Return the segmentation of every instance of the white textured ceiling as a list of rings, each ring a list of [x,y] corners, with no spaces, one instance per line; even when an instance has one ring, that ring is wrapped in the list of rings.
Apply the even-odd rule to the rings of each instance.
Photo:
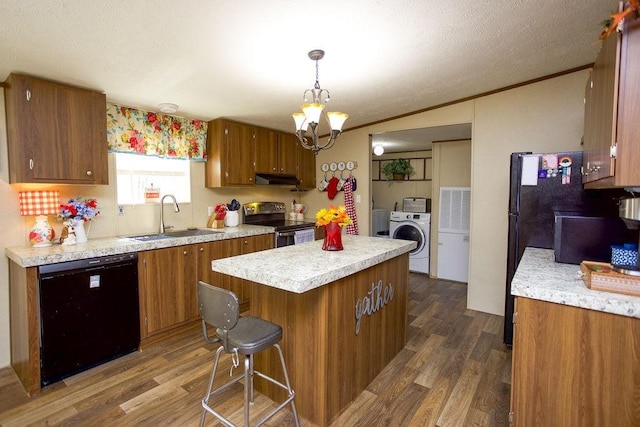
[[[319,48],[327,52],[320,64],[320,84],[333,95],[328,109],[350,113],[345,129],[389,118],[581,66],[595,61],[600,24],[616,7],[616,0],[480,0],[463,2],[438,0],[329,0],[312,2],[304,0],[187,0],[183,1],[63,0],[1,0],[0,5],[0,79],[4,80],[10,72],[21,72],[104,91],[109,101],[154,110],[164,101],[179,104],[178,115],[204,119],[224,117],[287,131],[294,127],[290,114],[300,108],[303,90],[314,85],[315,64],[307,56],[308,51]]]

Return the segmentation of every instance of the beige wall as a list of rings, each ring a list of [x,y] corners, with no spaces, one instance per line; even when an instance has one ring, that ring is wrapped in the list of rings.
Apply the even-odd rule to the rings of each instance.
[[[588,70],[579,72],[485,97],[476,100],[472,134],[472,191],[470,275],[468,293],[468,308],[504,315],[504,303],[505,293],[508,189],[510,153],[518,151],[551,152],[566,150],[581,150],[584,118],[584,89],[588,76]]]
[[[319,166],[324,162],[335,162],[351,160],[357,162],[358,168],[353,173],[358,181],[358,187],[355,194],[361,196],[361,203],[356,203],[357,218],[361,234],[368,235],[370,231],[370,210],[372,194],[372,183],[370,177],[370,168],[372,157],[369,134],[387,132],[392,131],[471,122],[473,115],[473,102],[466,102],[453,105],[426,113],[411,116],[344,133],[330,150],[322,151],[318,154],[316,164],[318,179],[324,175]],[[310,211],[314,212],[330,203],[335,204],[344,204],[344,195],[341,191],[333,200],[329,200],[325,192],[311,191],[302,196]],[[376,200],[376,208],[385,208]],[[348,112],[353,115],[358,112]]]
[[[345,160],[356,160],[360,166],[355,172],[359,183],[358,192],[362,197],[362,203],[357,206],[358,221],[364,235],[368,233],[371,186],[363,187],[362,182],[368,179],[371,154],[369,135],[383,132],[472,122],[472,144],[471,179],[472,195],[470,265],[468,289],[468,308],[500,315],[504,314],[509,156],[513,151],[543,151],[580,150],[584,113],[583,94],[589,71],[585,70],[578,72],[473,100],[343,133],[333,149],[318,154],[318,163]],[[314,211],[328,204],[326,193],[311,191],[304,196],[305,203]],[[341,192],[332,203],[343,202]]]
[[[368,234],[370,219],[371,185],[370,177],[371,151],[369,134],[398,130],[472,122],[472,191],[471,246],[468,300],[469,308],[499,314],[503,313],[507,231],[506,216],[509,154],[514,151],[551,151],[580,149],[583,121],[583,91],[588,72],[583,71],[508,91],[344,133],[333,148],[317,154],[317,177],[323,176],[319,165],[324,162],[355,161],[358,167],[353,172],[358,181],[357,195],[361,195],[361,203],[356,205],[359,225],[364,234]],[[192,164],[193,182],[192,204],[181,206],[181,214],[166,216],[177,226],[205,226],[207,206],[236,198],[241,202],[270,199],[287,202],[295,196],[309,207],[310,215],[331,203],[345,203],[342,192],[333,200],[328,200],[326,192],[312,191],[297,194],[271,187],[262,189],[227,189],[211,190],[203,188],[203,164]],[[159,213],[158,207],[126,208],[124,216],[116,216],[114,179],[112,184],[108,186],[56,186],[65,197],[79,194],[98,197],[102,212],[101,217],[91,227],[90,238],[156,230]],[[4,104],[3,98],[0,105],[0,215],[3,219],[0,248],[26,245],[31,220],[21,218],[18,213],[17,196],[20,186],[8,184],[8,169]],[[0,367],[10,364],[9,341],[8,290],[7,258],[0,259]],[[113,174],[112,159],[109,172]]]

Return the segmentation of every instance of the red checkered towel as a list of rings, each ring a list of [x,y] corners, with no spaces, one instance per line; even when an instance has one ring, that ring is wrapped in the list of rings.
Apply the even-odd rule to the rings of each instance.
[[[344,192],[346,212],[352,220],[352,224],[347,225],[346,230],[348,234],[355,235],[359,234],[358,230],[358,226],[355,206],[354,201],[352,188],[353,186],[354,180],[353,176],[349,176],[344,186]]]

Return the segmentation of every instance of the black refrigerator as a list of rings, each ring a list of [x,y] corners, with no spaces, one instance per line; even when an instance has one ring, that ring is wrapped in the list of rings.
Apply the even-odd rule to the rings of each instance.
[[[513,324],[514,298],[511,294],[511,282],[524,251],[527,246],[539,248],[554,249],[555,218],[557,212],[568,212],[577,213],[587,216],[618,217],[618,201],[623,194],[622,190],[583,190],[581,171],[583,152],[572,152],[535,154],[527,153],[511,153],[508,217],[508,243],[505,308],[504,343],[510,346],[513,341]],[[531,181],[532,164],[537,162],[536,180]],[[579,240],[581,233],[573,232],[571,238]]]

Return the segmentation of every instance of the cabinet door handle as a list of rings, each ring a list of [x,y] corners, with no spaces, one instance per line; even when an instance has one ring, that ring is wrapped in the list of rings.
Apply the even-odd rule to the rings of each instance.
[[[34,168],[34,163],[33,159],[29,159],[29,166],[30,170],[33,170]]]
[[[198,249],[200,250],[198,251],[203,252],[204,250],[204,248],[202,247]]]
[[[87,176],[92,176],[92,170],[91,172],[90,170],[86,172]]]
[[[25,94],[26,96],[26,100],[29,101],[30,101],[31,97],[31,92],[30,90],[26,90]]]
[[[183,251],[183,255],[187,256],[185,255],[187,255],[187,251],[185,251],[187,250]]]

